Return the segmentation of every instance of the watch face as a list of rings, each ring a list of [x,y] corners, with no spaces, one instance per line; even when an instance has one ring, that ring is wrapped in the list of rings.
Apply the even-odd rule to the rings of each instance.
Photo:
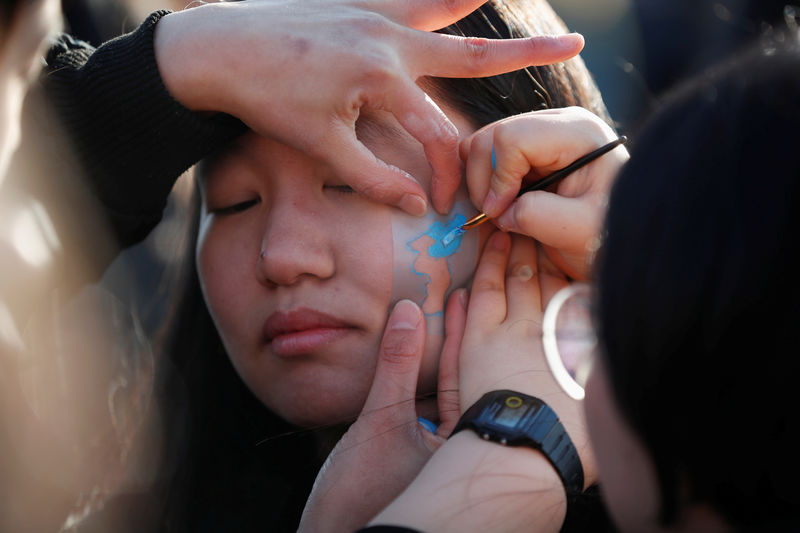
[[[503,400],[502,406],[493,421],[496,424],[504,427],[511,428],[515,427],[523,417],[531,408],[535,408],[535,406],[524,403],[522,399],[517,396],[510,396]]]

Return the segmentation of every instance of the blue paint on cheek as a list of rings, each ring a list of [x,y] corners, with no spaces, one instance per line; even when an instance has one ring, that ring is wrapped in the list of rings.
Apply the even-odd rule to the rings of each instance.
[[[428,254],[432,257],[438,258],[447,257],[455,253],[460,246],[463,238],[463,232],[455,231],[462,226],[466,221],[466,216],[457,213],[454,217],[445,224],[438,222],[434,222],[426,234],[434,240],[434,244],[429,247]],[[450,235],[452,240],[446,244],[444,238]]]

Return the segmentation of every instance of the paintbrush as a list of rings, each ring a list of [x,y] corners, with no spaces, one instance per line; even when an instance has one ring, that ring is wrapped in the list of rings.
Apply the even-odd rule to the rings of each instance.
[[[583,156],[564,168],[558,170],[528,186],[521,189],[517,195],[517,198],[528,192],[541,190],[560,181],[577,170],[628,141],[625,135]],[[478,226],[489,219],[485,213],[480,213],[460,226],[447,233],[442,239],[442,245],[447,246],[467,230]]]

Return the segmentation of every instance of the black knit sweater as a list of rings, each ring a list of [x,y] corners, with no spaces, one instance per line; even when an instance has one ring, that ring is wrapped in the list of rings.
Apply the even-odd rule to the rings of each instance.
[[[154,52],[153,36],[156,23],[170,11],[159,11],[150,15],[136,31],[108,42],[96,49],[67,35],[60,35],[47,53],[44,85],[72,140],[91,186],[108,215],[110,223],[121,245],[127,246],[144,239],[160,220],[169,193],[176,179],[191,166],[218,147],[245,131],[245,125],[228,115],[202,116],[187,109],[169,94],[160,76]]]

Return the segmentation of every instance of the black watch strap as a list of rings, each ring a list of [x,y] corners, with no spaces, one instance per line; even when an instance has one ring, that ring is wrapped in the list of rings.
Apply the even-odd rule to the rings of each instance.
[[[466,428],[473,430],[484,439],[511,446],[527,446],[541,451],[557,471],[568,493],[579,493],[583,491],[584,478],[581,463],[576,449],[556,414],[546,403],[535,397],[508,390],[500,390],[487,393],[465,412],[452,432],[451,436]]]

